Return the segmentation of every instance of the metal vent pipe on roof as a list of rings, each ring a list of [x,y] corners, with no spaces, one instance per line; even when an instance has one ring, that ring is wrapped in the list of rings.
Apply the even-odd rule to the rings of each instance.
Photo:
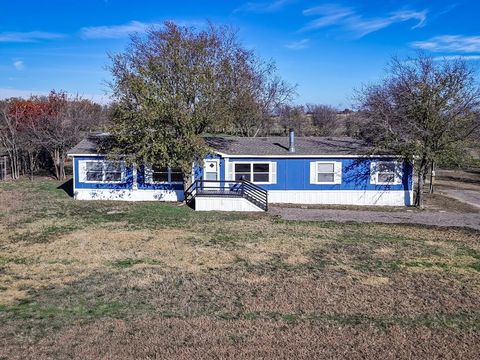
[[[294,130],[295,129],[291,128],[289,130],[289,147],[288,152],[291,153],[295,153],[295,137]]]

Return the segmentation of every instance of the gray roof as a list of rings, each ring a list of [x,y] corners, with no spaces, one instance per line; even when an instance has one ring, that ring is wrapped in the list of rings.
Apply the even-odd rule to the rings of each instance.
[[[270,155],[274,156],[309,155],[369,155],[373,149],[364,142],[360,140],[347,137],[295,137],[295,153],[288,153],[288,137],[247,137],[211,136],[205,138],[206,142],[213,150],[230,155]],[[109,137],[107,133],[89,135],[68,152],[69,155],[79,155],[98,154],[101,141]]]
[[[102,133],[98,134],[91,134],[86,137],[82,140],[75,146],[67,152],[67,155],[87,155],[98,154],[102,140],[106,139],[110,137],[110,135],[106,133]]]
[[[371,147],[361,140],[345,137],[295,137],[295,153],[288,153],[289,142],[287,136],[283,137],[207,137],[206,140],[210,147],[220,152],[231,155],[277,155],[281,156],[296,155],[366,155],[373,151]]]

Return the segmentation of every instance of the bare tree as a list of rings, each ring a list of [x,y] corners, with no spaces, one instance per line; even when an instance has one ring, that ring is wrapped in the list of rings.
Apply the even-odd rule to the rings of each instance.
[[[395,58],[390,63],[388,75],[382,83],[365,87],[358,94],[360,108],[368,117],[368,139],[379,147],[393,149],[416,162],[417,174],[417,184],[415,205],[424,208],[424,185],[428,171],[434,169],[438,159],[446,154],[461,151],[464,143],[478,128],[479,122],[475,112],[480,107],[480,93],[476,80],[475,72],[465,61],[457,60],[437,61],[420,53],[416,58],[403,60]]]
[[[106,120],[105,109],[99,105],[78,97],[68,97],[66,93],[52,91],[48,96],[36,97],[34,96],[28,99],[10,99],[0,104],[0,140],[9,154],[12,176],[15,180],[22,174],[29,173],[32,178],[37,164],[38,155],[42,152],[48,152],[54,165],[55,176],[62,181],[65,177],[65,166],[66,151],[80,140],[84,132],[101,126]]]
[[[58,180],[65,180],[65,162],[67,150],[78,142],[84,133],[101,125],[105,120],[104,112],[101,106],[78,96],[74,97],[69,97],[65,92],[56,92],[52,91],[47,97],[40,97],[32,99],[40,106],[40,112],[36,118],[28,123],[30,135],[34,142],[48,151],[53,162],[55,175]]]
[[[234,57],[231,62],[231,70],[226,77],[229,85],[226,90],[229,91],[230,107],[230,116],[229,120],[233,128],[234,132],[239,133],[243,136],[257,136],[259,133],[264,132],[269,128],[272,116],[277,109],[290,102],[295,93],[295,87],[282,80],[276,73],[277,70],[275,64],[271,61],[264,61],[256,56],[252,51],[242,49]]]
[[[3,101],[0,105],[0,140],[3,146],[6,150],[10,161],[9,162],[11,169],[12,178],[17,180],[20,176],[20,138],[19,129],[22,118],[22,113],[19,111],[14,111],[10,109],[8,101]]]
[[[313,124],[316,128],[316,134],[320,136],[330,136],[334,134],[338,124],[337,117],[337,111],[334,107],[326,105],[307,104],[306,108],[307,113],[311,116]]]
[[[133,36],[129,49],[113,57],[111,69],[113,76],[111,87],[116,101],[110,128],[116,143],[110,151],[112,156],[128,153],[131,161],[141,164],[148,163],[156,166],[182,168],[185,186],[189,186],[192,162],[201,160],[208,149],[202,135],[206,132],[221,129],[236,129],[244,135],[255,135],[261,127],[266,114],[284,98],[286,85],[276,77],[273,65],[258,60],[252,51],[246,49],[239,43],[236,32],[227,27],[216,27],[211,24],[202,30],[177,25],[167,21],[164,26],[149,29],[144,36]]]
[[[287,134],[290,128],[294,128],[298,135],[304,136],[312,134],[312,128],[311,123],[305,114],[305,110],[303,106],[299,105],[295,106],[287,105],[280,107],[277,111],[279,118],[279,122],[282,128],[284,133]]]

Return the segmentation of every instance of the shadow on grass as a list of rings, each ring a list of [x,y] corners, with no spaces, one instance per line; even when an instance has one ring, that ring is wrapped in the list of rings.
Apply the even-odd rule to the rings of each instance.
[[[74,194],[73,189],[73,179],[70,179],[68,180],[59,186],[56,189],[63,190],[68,196],[73,198]]]

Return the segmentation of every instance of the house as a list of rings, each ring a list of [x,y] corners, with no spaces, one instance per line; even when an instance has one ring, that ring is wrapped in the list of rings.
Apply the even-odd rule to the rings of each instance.
[[[98,152],[99,143],[106,134],[89,136],[68,152],[73,159],[74,169],[74,193],[76,199],[87,200],[98,199],[144,201],[152,200],[165,201],[186,201],[199,210],[266,210],[270,203],[365,205],[409,206],[413,201],[413,165],[400,156],[393,154],[372,155],[372,148],[360,140],[349,138],[296,137],[291,130],[288,137],[240,137],[218,136],[205,138],[212,152],[202,162],[192,166],[192,185],[184,190],[182,173],[178,169],[152,168],[145,166],[129,166],[122,160],[114,161],[106,159],[105,155]]]

